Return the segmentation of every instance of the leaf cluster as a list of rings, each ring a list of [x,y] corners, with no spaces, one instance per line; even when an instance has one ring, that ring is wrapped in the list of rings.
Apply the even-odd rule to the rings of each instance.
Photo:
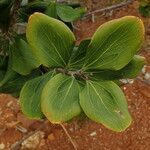
[[[12,27],[12,23],[11,19],[12,9],[16,1],[2,0],[0,3],[0,7],[2,11],[0,18],[0,26],[2,30],[0,36],[5,38],[0,38],[0,49],[2,50],[0,53],[0,93],[9,93],[15,96],[20,96],[20,103],[23,113],[30,118],[39,119],[46,117],[51,123],[60,123],[68,121],[74,117],[79,115],[83,112],[91,119],[99,123],[101,123],[109,129],[119,132],[125,130],[130,124],[132,119],[128,111],[126,99],[122,91],[115,82],[125,78],[135,78],[140,72],[145,62],[145,58],[138,55],[136,55],[140,49],[144,40],[144,27],[141,20],[132,16],[128,16],[110,21],[100,26],[94,34],[91,39],[85,39],[78,45],[76,45],[76,39],[74,35],[67,25],[71,22],[81,17],[85,11],[85,8],[79,8],[76,6],[70,6],[56,3],[55,1],[43,1],[38,0],[30,3],[24,4],[18,9],[16,15],[19,20],[24,21],[29,20],[27,26],[26,35],[19,35],[10,30]],[[10,17],[3,17],[3,15],[8,15]],[[44,14],[38,12],[40,12],[46,13]],[[14,19],[14,14],[12,18]]]
[[[72,22],[82,17],[85,12],[86,12],[86,8],[84,7],[80,7],[80,4],[75,4],[61,3],[57,3],[57,2],[53,0],[49,1],[39,0],[37,0],[22,6],[18,11],[18,18],[22,21],[26,22],[28,20],[29,16],[35,12],[41,12],[49,16],[60,20],[64,22],[71,27],[70,21],[71,22]]]
[[[140,49],[144,40],[144,27],[142,21],[138,18],[132,16],[128,16],[110,21],[100,26],[94,34],[91,39],[85,39],[78,45],[76,45],[76,40],[74,35],[70,29],[62,22],[58,20],[40,13],[35,13],[29,17],[26,34],[28,44],[27,46],[26,41],[22,40],[17,41],[15,46],[12,46],[14,50],[12,52],[12,68],[18,73],[27,76],[34,70],[38,68],[42,69],[42,75],[29,81],[27,81],[21,90],[20,99],[21,108],[24,114],[30,118],[39,119],[46,117],[50,122],[58,124],[69,120],[83,112],[91,119],[99,123],[101,123],[109,129],[119,132],[125,130],[130,124],[132,119],[128,111],[126,99],[122,91],[114,81],[124,78],[134,78],[139,74],[145,62],[145,58],[138,55],[136,55]]]
[[[60,4],[55,1],[33,0],[35,1],[30,2],[26,2],[23,0],[1,0],[0,3],[0,11],[1,9],[0,18],[0,82],[0,92],[4,93],[8,93],[13,95],[15,96],[19,96],[20,91],[25,82],[29,80],[42,74],[44,70],[42,66],[39,69],[38,66],[39,66],[37,62],[38,60],[34,58],[34,53],[31,52],[29,44],[27,42],[25,34],[19,33],[18,34],[16,28],[15,30],[15,25],[19,23],[25,23],[30,15],[35,12],[42,12],[52,17],[59,19],[63,20],[61,21],[67,20],[67,24],[71,29],[72,27],[71,22],[77,19],[78,19],[85,13],[86,9],[81,7],[79,6],[81,5],[76,5]],[[61,17],[59,17],[59,14],[65,14]],[[71,15],[70,19],[67,14]],[[58,6],[60,10],[58,11]],[[37,70],[33,68],[38,68]],[[31,71],[33,67],[32,73]],[[27,76],[25,75],[28,74]],[[16,94],[13,93],[18,93]]]

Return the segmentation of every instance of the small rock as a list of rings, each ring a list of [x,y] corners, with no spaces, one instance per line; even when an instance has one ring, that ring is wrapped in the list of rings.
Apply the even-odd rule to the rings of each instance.
[[[90,133],[90,136],[96,136],[97,134],[95,130],[94,132]]]
[[[150,80],[150,73],[146,73],[144,77],[146,80]]]
[[[2,150],[6,147],[5,146],[2,142],[0,145],[0,150]]]
[[[69,128],[70,131],[73,132],[73,128]]]
[[[48,139],[51,141],[55,140],[54,134],[52,133],[48,135]]]
[[[144,65],[144,67],[142,69],[142,73],[145,74],[146,72],[146,65]]]
[[[135,83],[134,82],[134,80],[132,79],[128,79],[128,83],[131,84]]]
[[[132,79],[121,79],[120,81],[125,84],[133,84],[134,80]]]
[[[128,87],[123,87],[124,90],[128,89],[126,88]]]
[[[20,149],[36,149],[38,145],[39,145],[41,140],[44,136],[44,132],[40,131],[36,132],[36,133],[32,135],[28,138],[22,143],[22,148]]]

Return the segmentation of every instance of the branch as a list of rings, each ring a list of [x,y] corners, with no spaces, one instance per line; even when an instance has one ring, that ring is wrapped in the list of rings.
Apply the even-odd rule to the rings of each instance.
[[[125,1],[121,3],[107,7],[102,9],[97,9],[99,10],[92,11],[84,15],[84,17],[86,17],[92,15],[96,13],[101,13],[105,11],[109,11],[120,8],[121,7],[122,7],[126,6],[130,4],[135,0],[129,0]]]
[[[17,150],[21,149],[21,146],[23,142],[31,136],[35,134],[46,126],[44,125],[50,121],[46,120],[38,127],[40,128],[38,128],[34,131],[29,132],[27,135],[26,135],[20,140],[13,144],[12,143],[11,150]]]
[[[74,148],[74,150],[77,150],[77,147],[73,140],[69,134],[67,130],[63,124],[60,124],[60,125],[69,139]]]

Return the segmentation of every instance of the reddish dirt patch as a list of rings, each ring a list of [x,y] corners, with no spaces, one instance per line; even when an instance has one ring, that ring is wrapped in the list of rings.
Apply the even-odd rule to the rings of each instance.
[[[149,150],[150,148],[150,87],[148,83],[144,77],[146,73],[150,72],[150,20],[142,18],[138,13],[137,9],[138,3],[136,2],[126,8],[122,8],[121,10],[114,11],[113,14],[107,14],[107,16],[97,17],[94,23],[89,19],[76,23],[76,25],[80,30],[75,32],[79,41],[92,35],[99,25],[109,20],[123,16],[128,15],[133,15],[141,17],[145,24],[146,30],[146,41],[141,54],[147,58],[147,65],[145,66],[145,70],[141,75],[142,79],[147,82],[137,79],[131,84],[127,84],[122,87],[127,97],[129,110],[132,116],[133,120],[132,125],[125,131],[121,133],[116,133],[109,130],[104,127],[103,126],[92,121],[87,118],[78,118],[64,125],[79,149],[77,150]],[[18,101],[10,96],[1,94],[0,97],[0,149],[11,150],[12,145],[25,137],[35,131],[36,134],[28,136],[27,140],[24,141],[20,147],[16,147],[15,150],[20,149],[53,150],[72,150],[74,149],[72,145],[61,126],[57,125],[53,125],[49,122],[30,120],[25,117],[20,111]]]

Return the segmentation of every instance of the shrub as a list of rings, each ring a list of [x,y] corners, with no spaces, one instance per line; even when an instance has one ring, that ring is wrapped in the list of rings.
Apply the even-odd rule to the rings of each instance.
[[[60,21],[40,13],[35,13],[30,16],[26,33],[28,43],[30,47],[26,46],[25,42],[21,39],[18,43],[22,49],[16,49],[12,58],[12,67],[17,72],[24,75],[28,75],[35,69],[40,67],[43,74],[38,77],[26,82],[21,91],[20,100],[21,108],[24,114],[30,118],[39,119],[46,117],[50,122],[58,124],[65,122],[69,120],[83,112],[91,119],[99,123],[101,123],[109,129],[119,132],[125,130],[130,125],[132,120],[128,110],[126,99],[122,91],[114,81],[124,78],[133,78],[137,76],[144,64],[145,60],[143,57],[136,55],[143,43],[144,39],[144,27],[141,20],[132,16],[128,16],[110,21],[100,26],[94,34],[91,39],[85,39],[78,45],[75,44],[76,40],[74,35],[70,29],[65,24]]]

